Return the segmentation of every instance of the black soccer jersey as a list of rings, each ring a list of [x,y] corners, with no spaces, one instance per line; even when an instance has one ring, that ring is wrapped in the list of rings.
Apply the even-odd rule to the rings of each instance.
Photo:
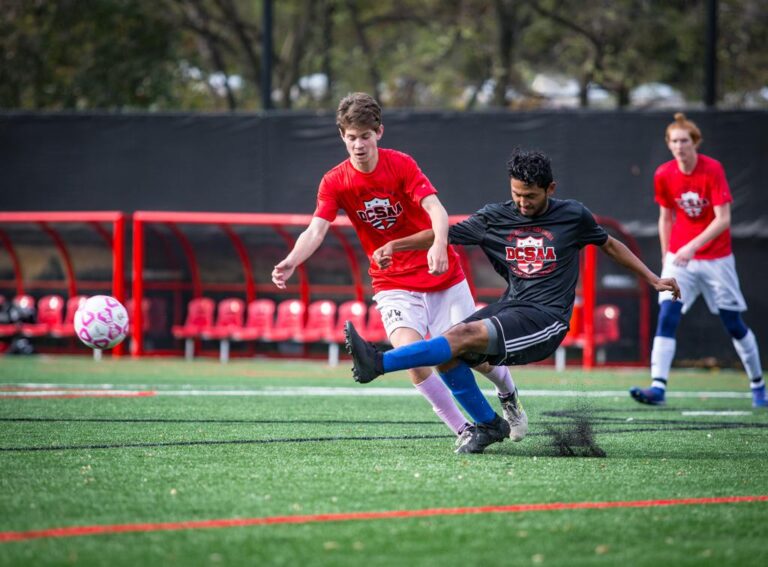
[[[579,250],[588,244],[603,245],[608,239],[607,233],[596,222],[591,212],[579,201],[550,199],[547,211],[542,215],[532,218],[521,215],[513,201],[487,205],[466,220],[451,227],[449,231],[449,240],[451,244],[479,245],[490,260],[495,270],[507,280],[508,286],[500,301],[517,301],[538,306],[550,312],[567,323],[570,319],[579,272]]]

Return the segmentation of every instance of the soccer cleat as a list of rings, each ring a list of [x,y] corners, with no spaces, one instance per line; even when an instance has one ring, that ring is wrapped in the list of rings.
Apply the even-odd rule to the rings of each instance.
[[[647,389],[643,389],[638,387],[632,387],[629,392],[633,399],[640,403],[650,405],[666,405],[665,396],[665,392],[662,388],[652,387]]]
[[[768,408],[768,399],[766,399],[766,390],[765,385],[761,387],[752,389],[752,395],[753,399],[752,403],[752,407],[757,408]]]
[[[346,350],[353,357],[353,375],[356,382],[362,383],[366,383],[370,382],[383,373],[376,368],[376,364],[377,354],[380,358],[381,354],[370,342],[366,341],[359,335],[350,321],[346,321],[344,330]]]
[[[508,423],[496,414],[492,423],[484,424],[474,424],[466,428],[460,437],[459,441],[459,445],[455,452],[460,454],[475,453],[483,453],[486,447],[494,443],[503,441],[510,433],[510,428]]]
[[[465,423],[460,429],[457,435],[455,442],[455,446],[458,447],[462,445],[465,441],[464,440],[469,434],[469,429],[474,426],[469,423]]]
[[[510,427],[510,431],[509,436],[512,441],[518,442],[524,439],[528,431],[528,417],[519,399],[518,391],[516,391],[505,399],[500,398],[504,418]]]

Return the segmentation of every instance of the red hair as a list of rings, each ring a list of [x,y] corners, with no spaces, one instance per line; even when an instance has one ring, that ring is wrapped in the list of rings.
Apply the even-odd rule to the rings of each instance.
[[[686,117],[684,113],[679,112],[674,114],[674,122],[670,123],[667,127],[665,135],[665,140],[669,143],[670,135],[670,131],[673,129],[682,129],[688,132],[695,146],[698,147],[703,140],[701,132],[697,125]]]

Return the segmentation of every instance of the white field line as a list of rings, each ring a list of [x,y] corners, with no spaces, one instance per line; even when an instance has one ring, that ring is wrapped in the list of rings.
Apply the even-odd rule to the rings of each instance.
[[[72,394],[87,395],[103,394],[105,390],[116,396],[133,394],[139,391],[150,391],[156,396],[259,396],[264,397],[301,396],[404,397],[420,395],[413,387],[378,387],[368,388],[364,386],[354,387],[266,387],[259,389],[241,389],[237,388],[217,389],[202,389],[193,385],[162,385],[140,384],[119,385],[111,384],[50,384],[18,383],[0,385],[0,396],[7,397],[47,396]],[[628,397],[627,390],[590,390],[520,389],[520,397],[554,397],[621,398]],[[707,399],[745,399],[750,397],[749,392],[719,391],[673,391],[666,394],[668,398]],[[495,395],[495,390],[483,390],[484,394],[491,396]]]
[[[687,416],[748,416],[754,413],[750,411],[682,411],[680,415]]]

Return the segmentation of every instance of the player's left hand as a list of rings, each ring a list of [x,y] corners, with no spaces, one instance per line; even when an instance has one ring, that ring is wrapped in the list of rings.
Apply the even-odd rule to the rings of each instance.
[[[675,254],[672,260],[673,264],[681,267],[685,267],[694,256],[696,251],[695,249],[685,245],[678,250]]]
[[[675,278],[659,278],[653,286],[658,292],[664,291],[668,291],[672,292],[674,300],[681,300],[681,292]]]
[[[428,272],[433,275],[438,275],[446,272],[448,268],[448,258],[447,249],[444,245],[434,244],[429,249],[427,254],[428,268]]]

